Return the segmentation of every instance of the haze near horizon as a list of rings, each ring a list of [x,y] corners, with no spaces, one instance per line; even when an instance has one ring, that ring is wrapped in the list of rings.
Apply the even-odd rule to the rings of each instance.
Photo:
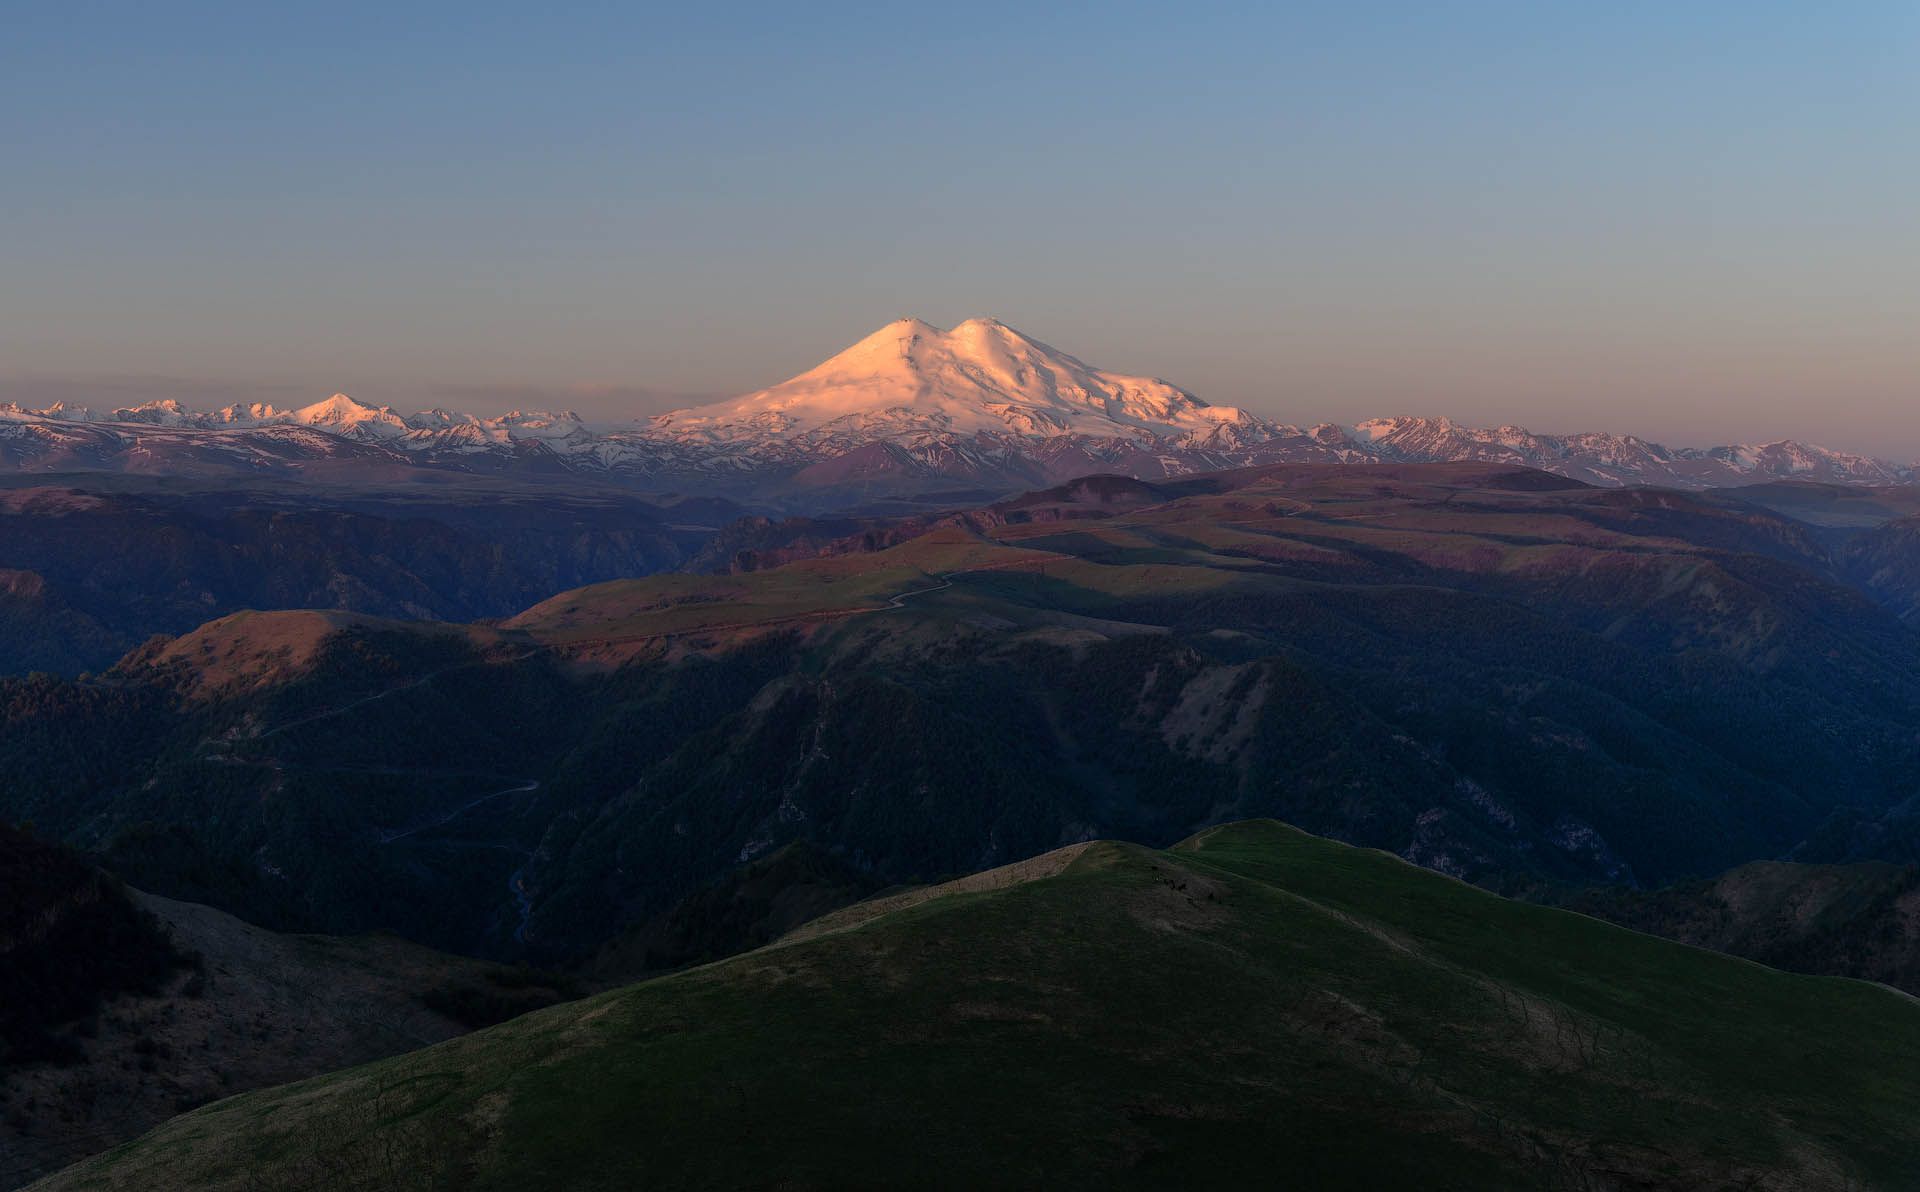
[[[397,407],[569,406],[594,419],[640,416],[776,384],[905,314],[944,326],[991,315],[1103,369],[1162,377],[1212,402],[1303,424],[1409,413],[1554,431],[1611,430],[1689,444],[1790,437],[1907,459],[1920,454],[1915,420],[1919,167],[1899,152],[1920,96],[1920,18],[1906,5],[1712,4],[1581,11],[1512,5],[1273,8],[1106,6],[1097,13],[872,9],[595,13],[535,21],[502,6],[288,13],[212,4],[162,14],[123,5],[17,14],[0,57],[10,167],[0,185],[11,234],[0,241],[0,400],[305,404],[338,390]]]

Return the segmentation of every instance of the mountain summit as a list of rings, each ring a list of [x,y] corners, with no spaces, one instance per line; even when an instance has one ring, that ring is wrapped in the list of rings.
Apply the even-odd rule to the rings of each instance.
[[[677,436],[694,435],[712,440],[750,442],[773,434],[784,437],[922,431],[929,434],[1000,435],[1041,438],[1062,434],[1167,436],[1253,421],[1242,410],[1213,406],[1162,380],[1103,371],[991,318],[972,318],[947,331],[913,317],[892,322],[821,364],[785,382],[735,399],[658,416],[655,428]]]
[[[372,406],[343,393],[336,393],[326,400],[301,408],[285,415],[271,415],[293,423],[327,430],[353,437],[370,438],[399,437],[412,429],[407,421],[390,408]]]

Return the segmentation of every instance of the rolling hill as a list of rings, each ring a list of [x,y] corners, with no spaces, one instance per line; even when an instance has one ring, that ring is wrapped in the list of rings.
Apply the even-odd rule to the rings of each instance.
[[[725,502],[652,503],[616,487],[560,478],[518,480],[439,474],[424,469],[403,481],[332,486],[252,476],[236,480],[83,475],[0,477],[0,674],[41,670],[69,674],[104,669],[154,634],[182,635],[206,621],[245,609],[328,609],[393,618],[458,621],[508,616],[557,591],[589,583],[674,569],[698,552],[738,510]]]
[[[1908,997],[1868,983],[1791,975],[1623,930],[1577,914],[1506,901],[1388,857],[1261,821],[1214,828],[1163,852],[1100,841],[938,888],[860,905],[753,953],[533,1014],[408,1056],[208,1106],[41,1183],[43,1190],[379,1186],[546,1187],[1234,1187],[1277,1182],[1320,1188],[1553,1189],[1894,1188],[1920,1181],[1920,1011]]]

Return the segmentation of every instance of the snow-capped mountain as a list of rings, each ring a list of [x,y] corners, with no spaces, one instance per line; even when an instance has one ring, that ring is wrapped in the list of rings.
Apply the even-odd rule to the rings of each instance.
[[[513,412],[493,418],[437,409],[406,415],[341,394],[289,411],[258,403],[199,414],[170,399],[100,413],[64,405],[36,411],[0,404],[0,468],[36,471],[80,470],[293,472],[374,466],[575,472],[658,490],[713,493],[821,505],[839,498],[1046,485],[1102,471],[1155,479],[1231,467],[1290,462],[1485,461],[1535,467],[1599,485],[1722,486],[1785,478],[1855,484],[1914,483],[1915,467],[1790,442],[1690,449],[1615,434],[1542,435],[1518,427],[1474,428],[1436,417],[1374,418],[1351,427],[1287,425],[1208,403],[1167,381],[1101,370],[991,319],[971,319],[949,330],[903,318],[789,381],[741,397],[622,425],[591,425],[570,412]]]
[[[663,435],[732,446],[810,447],[944,435],[1046,438],[1067,434],[1162,438],[1209,432],[1222,425],[1256,426],[1258,421],[1238,409],[1211,406],[1166,381],[1101,371],[991,319],[969,319],[948,332],[911,317],[893,322],[818,366],[776,386],[737,399],[658,416],[652,426]]]
[[[1506,462],[1538,468],[1602,486],[1657,485],[1689,488],[1734,485],[1772,479],[1788,479],[1866,485],[1910,483],[1916,479],[1915,467],[1788,441],[1706,449],[1672,448],[1634,436],[1597,433],[1540,436],[1516,425],[1489,429],[1464,427],[1444,417],[1403,417],[1366,420],[1353,428],[1352,437],[1379,458],[1411,462],[1444,461]]]

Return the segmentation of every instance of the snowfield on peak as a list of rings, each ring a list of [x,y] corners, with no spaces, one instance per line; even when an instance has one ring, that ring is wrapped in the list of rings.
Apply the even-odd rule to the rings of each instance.
[[[389,408],[368,406],[343,393],[336,393],[331,398],[266,421],[283,421],[360,437],[386,438],[404,436],[410,428],[406,420]]]
[[[969,319],[949,331],[912,318],[895,321],[819,365],[781,384],[729,401],[664,414],[653,419],[654,430],[675,437],[696,436],[717,443],[751,442],[771,437],[806,439],[841,432],[880,432],[889,438],[909,434],[1011,435],[1041,439],[1063,434],[1168,436],[1211,429],[1223,423],[1252,425],[1255,420],[1241,410],[1211,406],[1167,381],[1102,371],[990,318]]]
[[[1210,470],[1283,463],[1490,462],[1541,469],[1592,484],[1702,488],[1783,479],[1866,485],[1907,484],[1919,480],[1914,467],[1792,442],[1679,449],[1618,433],[1538,434],[1521,427],[1475,428],[1441,417],[1393,417],[1301,428],[1211,404],[1162,379],[1104,371],[992,319],[975,317],[947,331],[914,318],[894,321],[799,376],[742,397],[621,424],[590,424],[571,412],[514,412],[491,417],[438,409],[407,415],[341,394],[290,411],[259,403],[196,414],[170,398],[101,413],[64,404],[37,411],[0,403],[0,471],[280,472],[424,466],[461,471],[532,471],[593,476],[652,491],[716,495],[819,510],[855,501],[936,498],[941,494],[1045,487],[1099,472],[1156,480]]]

